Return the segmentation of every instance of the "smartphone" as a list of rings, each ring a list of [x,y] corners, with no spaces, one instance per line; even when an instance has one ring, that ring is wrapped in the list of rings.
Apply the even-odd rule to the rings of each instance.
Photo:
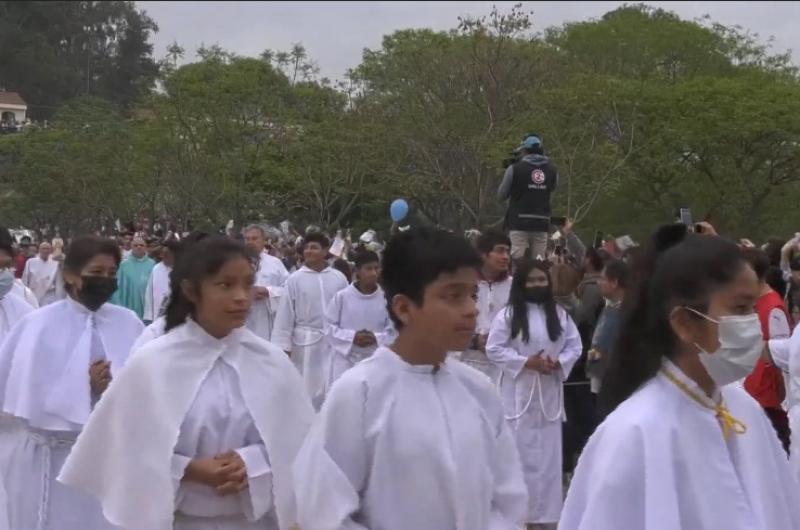
[[[602,247],[603,242],[603,233],[601,230],[597,230],[594,235],[593,248],[597,249]]]
[[[680,222],[688,227],[693,227],[694,223],[693,222],[691,210],[688,208],[680,208]]]
[[[562,227],[565,226],[566,222],[566,217],[558,216],[552,216],[551,219],[551,225],[558,227]]]

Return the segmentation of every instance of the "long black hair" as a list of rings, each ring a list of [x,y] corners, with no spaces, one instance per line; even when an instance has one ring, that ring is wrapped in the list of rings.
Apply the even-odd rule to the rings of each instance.
[[[543,271],[547,276],[548,281],[546,301],[541,305],[545,313],[548,336],[551,341],[556,341],[561,335],[563,330],[558,315],[556,302],[553,295],[553,288],[548,263],[537,260],[525,260],[518,265],[513,277],[509,300],[509,308],[511,312],[511,335],[513,339],[521,333],[523,342],[527,343],[530,339],[530,332],[528,324],[528,308],[525,294],[526,290],[526,283],[530,272],[536,269]]]
[[[184,279],[198,286],[204,279],[217,274],[226,263],[233,259],[243,258],[249,261],[254,271],[258,268],[259,257],[251,250],[240,242],[219,236],[214,236],[203,239],[180,252],[170,276],[170,296],[165,315],[166,322],[165,331],[169,331],[185,322],[188,317],[195,315],[195,305],[183,294],[183,285]]]
[[[707,312],[710,297],[715,291],[731,282],[746,263],[741,251],[735,243],[716,236],[689,235],[684,225],[668,225],[659,229],[652,237],[645,251],[633,265],[633,286],[623,303],[623,322],[616,346],[612,351],[599,398],[599,411],[602,417],[609,414],[641,386],[657,374],[664,359],[674,357],[678,342],[670,323],[670,314],[675,307],[688,306],[702,312]]]

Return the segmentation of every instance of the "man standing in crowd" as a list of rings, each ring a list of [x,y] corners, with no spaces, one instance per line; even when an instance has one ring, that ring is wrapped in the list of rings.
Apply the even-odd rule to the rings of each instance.
[[[42,242],[39,247],[39,254],[27,260],[22,277],[23,283],[32,290],[38,302],[40,307],[50,304],[57,301],[63,297],[63,290],[60,284],[59,263],[51,258],[52,248],[48,242]]]
[[[254,287],[254,301],[247,322],[247,328],[265,340],[270,340],[274,322],[281,298],[284,292],[284,286],[289,275],[283,263],[277,258],[267,253],[267,236],[265,231],[261,226],[253,224],[247,227],[244,232],[245,244],[258,254],[260,259]]]
[[[147,256],[147,246],[145,240],[140,237],[136,237],[132,240],[130,257],[122,262],[117,273],[118,287],[112,298],[112,303],[131,309],[143,320],[144,314],[144,303],[145,293],[150,276],[155,265],[155,261]]]
[[[20,240],[17,255],[15,259],[15,276],[17,279],[21,279],[24,271],[26,263],[29,258],[29,248],[32,242],[30,236],[23,236]]]
[[[508,207],[506,221],[511,242],[511,255],[514,260],[522,259],[529,249],[531,258],[545,258],[550,227],[551,205],[551,195],[557,186],[558,176],[556,168],[544,154],[541,138],[536,134],[529,134],[518,148],[523,158],[507,168],[498,191],[498,197],[502,200],[508,199]]]
[[[591,380],[591,390],[593,394],[598,394],[609,357],[615,344],[622,322],[622,312],[621,308],[628,282],[629,272],[628,265],[621,260],[610,260],[603,269],[598,284],[602,295],[605,301],[605,306],[602,311],[596,325],[591,343],[586,370]]]

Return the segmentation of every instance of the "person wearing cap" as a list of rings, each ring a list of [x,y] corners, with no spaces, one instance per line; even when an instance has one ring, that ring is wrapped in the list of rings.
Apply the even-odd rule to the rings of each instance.
[[[557,185],[558,177],[556,168],[544,154],[541,136],[532,133],[526,137],[518,148],[522,158],[507,168],[498,191],[498,197],[502,200],[508,200],[508,208],[506,216],[506,223],[511,241],[511,258],[517,260],[524,257],[529,250],[532,258],[545,257],[550,226],[551,206],[551,196]]]

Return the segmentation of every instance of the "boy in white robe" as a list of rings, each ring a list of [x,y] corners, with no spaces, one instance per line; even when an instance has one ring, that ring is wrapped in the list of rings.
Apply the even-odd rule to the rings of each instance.
[[[328,266],[326,259],[330,243],[326,236],[317,232],[306,235],[303,248],[304,266],[290,276],[286,282],[284,295],[281,300],[272,334],[271,341],[290,355],[293,362],[304,378],[306,390],[317,410],[323,402],[330,362],[330,356],[324,340],[326,311],[336,293],[347,287],[348,281],[340,272]]]
[[[90,237],[77,239],[69,248],[64,263],[65,279],[70,286],[68,298],[29,313],[15,325],[0,346],[0,474],[7,499],[0,509],[0,516],[6,511],[7,521],[0,520],[0,529],[111,530],[111,526],[104,518],[98,504],[89,496],[57,483],[55,479],[89,415],[113,377],[117,376],[127,359],[131,345],[142,329],[141,321],[129,310],[106,303],[116,289],[115,272],[120,260],[118,248],[111,240]]]
[[[335,295],[327,313],[326,342],[331,351],[330,374],[328,380],[328,388],[346,371],[362,360],[372,355],[379,346],[388,346],[394,338],[393,326],[388,314],[384,293],[378,284],[380,269],[380,260],[376,253],[369,251],[360,251],[355,258],[355,269],[356,281]]]
[[[480,259],[465,239],[444,231],[422,228],[400,233],[388,244],[383,257],[383,285],[398,335],[391,349],[381,348],[337,379],[294,464],[299,526],[305,530],[373,529],[390,530],[517,530],[523,522],[528,500],[516,449],[493,384],[483,374],[447,356],[448,351],[464,350],[474,334],[477,312],[475,297]]]
[[[267,252],[267,234],[260,225],[250,225],[244,232],[245,242],[260,258],[254,289],[255,298],[246,327],[265,340],[270,340],[277,310],[284,292],[284,286],[289,274],[281,261]]]
[[[588,442],[580,458],[563,509],[559,530],[615,530],[626,528],[641,530],[792,530],[800,528],[800,489],[792,476],[786,456],[769,421],[758,403],[734,382],[751,372],[764,349],[759,318],[753,309],[759,294],[757,277],[735,243],[710,235],[687,235],[683,225],[660,228],[651,242],[651,255],[643,255],[634,277],[638,279],[629,298],[616,348],[611,356],[599,398],[601,411],[610,412]]]
[[[554,530],[562,508],[563,493],[562,480],[562,425],[565,418],[564,411],[563,384],[581,354],[582,346],[577,327],[564,309],[555,302],[547,265],[541,262],[524,262],[519,264],[513,278],[509,306],[498,314],[492,324],[487,343],[487,355],[502,371],[498,383],[507,419],[514,432],[530,497],[526,522],[531,529]]]
[[[480,277],[478,285],[478,321],[474,340],[469,349],[461,353],[461,360],[486,374],[495,382],[499,376],[501,371],[486,357],[486,345],[492,322],[497,314],[508,305],[512,279],[509,272],[511,242],[507,235],[502,232],[494,231],[488,231],[479,236],[476,245],[483,262],[480,272]]]
[[[93,414],[58,479],[98,498],[109,521],[126,530],[289,530],[297,522],[290,467],[314,415],[300,377],[285,354],[244,327],[252,297],[256,260],[242,244],[221,237],[200,242],[176,265],[178,292],[173,291],[166,317],[168,332],[139,349]]]
[[[35,309],[22,298],[13,293],[16,281],[14,275],[13,247],[11,245],[10,235],[9,238],[0,240],[0,345],[15,323]]]

